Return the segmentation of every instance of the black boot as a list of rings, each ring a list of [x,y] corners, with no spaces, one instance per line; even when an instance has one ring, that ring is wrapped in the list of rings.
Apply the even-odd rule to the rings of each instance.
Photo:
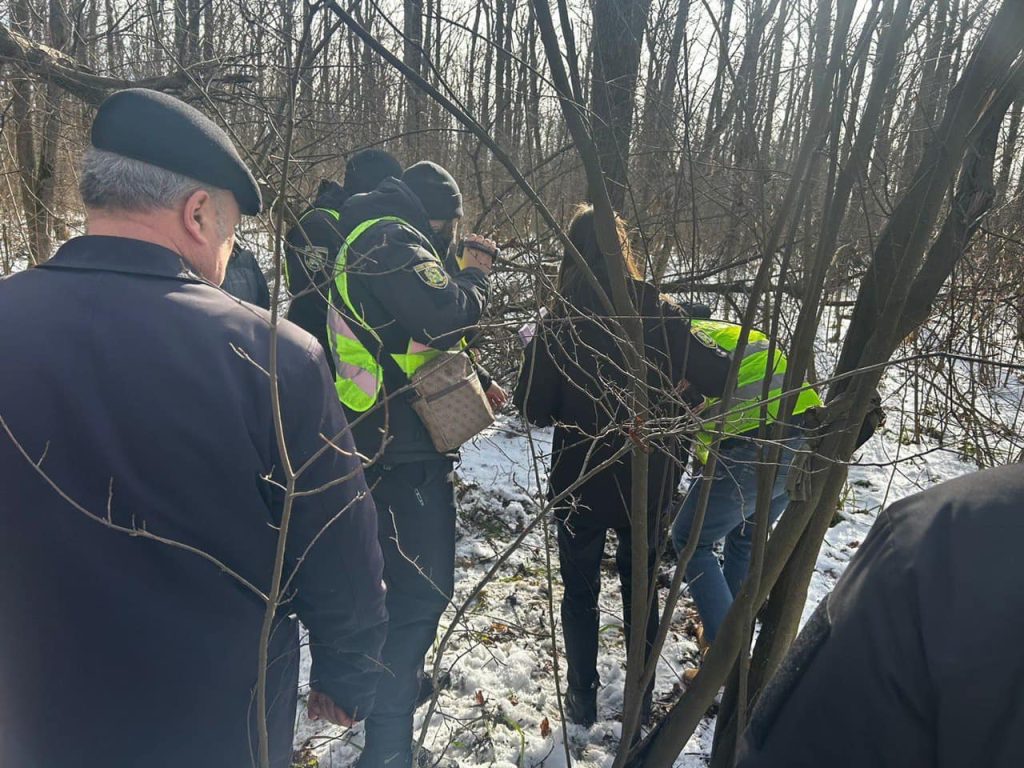
[[[423,674],[420,679],[419,689],[416,700],[416,707],[418,708],[432,699],[435,692],[435,688],[432,675],[427,674]],[[438,678],[438,686],[439,690],[447,690],[451,685],[451,676],[449,672],[445,671],[440,674]]]
[[[597,721],[597,705],[596,700],[598,683],[588,688],[576,688],[570,687],[567,691],[564,704],[565,715],[570,722],[589,728]]]

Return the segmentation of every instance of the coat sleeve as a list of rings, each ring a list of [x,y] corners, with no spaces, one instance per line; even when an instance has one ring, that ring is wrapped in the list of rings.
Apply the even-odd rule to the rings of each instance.
[[[550,332],[546,322],[542,322],[540,328],[525,349],[524,359],[513,397],[513,402],[527,421],[538,426],[551,426],[558,418],[563,375],[554,359],[552,346],[557,343],[554,334]]]
[[[449,349],[476,326],[482,316],[488,297],[489,279],[482,271],[475,269],[462,270],[452,277],[435,257],[418,243],[414,235],[396,226],[386,231],[387,241],[379,259],[365,259],[366,273],[374,277],[365,281],[375,300],[388,309],[402,328],[417,342],[439,349]]]
[[[330,383],[322,349],[312,340],[305,363],[290,371],[281,388],[284,425],[291,464],[297,470],[309,461],[298,482],[296,490],[316,493],[295,496],[287,544],[285,577],[291,574],[290,602],[309,631],[312,659],[311,686],[328,694],[339,707],[358,719],[366,716],[372,706],[380,668],[379,659],[386,632],[385,592],[382,580],[383,562],[377,536],[376,510],[367,488],[342,409]],[[334,446],[312,459],[325,445],[325,438],[334,437]]]
[[[488,370],[479,362],[479,356],[473,350],[469,350],[468,353],[481,386],[485,392],[488,390],[493,382],[493,378]]]

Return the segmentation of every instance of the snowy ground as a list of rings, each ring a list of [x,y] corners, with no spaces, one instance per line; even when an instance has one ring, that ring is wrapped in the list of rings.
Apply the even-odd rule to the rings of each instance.
[[[462,766],[486,765],[498,768],[563,767],[566,762],[552,663],[545,527],[539,524],[502,566],[459,622],[441,667],[451,670],[452,686],[441,695],[427,735],[426,746]],[[506,417],[464,449],[460,477],[460,529],[457,553],[457,606],[461,604],[502,553],[537,513],[535,499],[550,442],[550,432],[535,429],[530,438],[517,418]],[[839,577],[873,522],[881,505],[976,468],[952,453],[927,445],[907,445],[890,426],[863,448],[851,472],[841,514],[843,520],[830,530],[817,562],[807,605],[807,614]],[[573,764],[585,768],[610,766],[620,731],[624,661],[621,606],[613,564],[609,556],[603,568],[599,708],[600,721],[589,730],[570,725],[567,732]],[[696,662],[693,607],[685,597],[679,604],[658,669],[655,709],[666,710],[679,695],[681,672]],[[343,768],[355,761],[363,738],[359,728],[347,730],[310,723],[300,714],[295,747],[322,767]],[[676,762],[677,768],[704,768],[711,743],[713,720],[704,722]],[[560,597],[556,553],[551,550],[555,618]],[[427,708],[423,706],[416,717],[419,730]],[[443,631],[454,617],[452,610],[441,623]],[[536,470],[530,454],[542,457]]]

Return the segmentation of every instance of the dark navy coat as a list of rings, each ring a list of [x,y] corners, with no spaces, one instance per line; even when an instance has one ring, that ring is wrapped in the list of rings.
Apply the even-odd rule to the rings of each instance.
[[[882,512],[829,597],[821,603],[760,698],[743,739],[737,763],[741,768],[1017,768],[1024,765],[1024,578],[1019,551],[1024,534],[1024,467],[1016,464],[961,477],[902,500]]]
[[[174,252],[141,241],[93,235],[65,243],[49,264],[0,281],[0,672],[0,764],[5,768],[161,766],[235,768],[255,764],[254,692],[263,601],[240,578],[265,594],[269,587],[282,507],[281,468],[271,409],[268,314],[194,278]],[[298,616],[311,631],[314,684],[350,712],[371,708],[386,624],[375,511],[347,436],[315,459],[325,440],[347,427],[317,341],[287,322],[279,330],[279,388],[289,455],[294,468],[309,463],[298,488],[325,490],[296,499],[286,554],[289,602],[278,617],[270,645],[270,730],[274,766],[290,763],[298,672]],[[180,548],[110,528],[139,529],[209,554],[217,564]]]

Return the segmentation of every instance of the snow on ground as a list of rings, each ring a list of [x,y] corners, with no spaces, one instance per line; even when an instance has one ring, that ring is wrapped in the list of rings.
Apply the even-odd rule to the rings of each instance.
[[[527,533],[522,545],[513,551],[457,623],[441,667],[451,671],[452,686],[441,694],[424,743],[435,754],[444,753],[449,765],[503,768],[559,767],[567,763],[556,695],[551,643],[552,607],[561,650],[558,604],[561,593],[554,540],[540,523]],[[458,472],[460,502],[456,573],[458,607],[539,512],[535,499],[546,482],[543,475],[551,440],[550,430],[526,430],[518,418],[509,415],[465,447]],[[900,423],[890,423],[855,456],[838,521],[828,532],[811,582],[805,617],[834,585],[884,505],[942,481],[977,469],[956,452],[927,440],[910,445]],[[566,731],[573,765],[588,768],[610,767],[620,731],[624,661],[621,605],[610,544],[603,570],[601,602],[599,722],[590,729],[569,725]],[[659,666],[655,693],[656,713],[663,713],[679,695],[681,673],[696,662],[693,606],[685,596],[678,606]],[[361,728],[347,730],[308,722],[300,713],[295,744],[323,768],[345,768],[356,760],[362,740]],[[705,720],[675,763],[676,768],[704,768],[711,747],[713,720]],[[902,405],[908,394],[895,377],[888,377],[882,389],[889,408]],[[1007,404],[1020,413],[1019,381]],[[452,624],[454,608],[442,619],[442,632]],[[422,726],[426,706],[417,711],[417,734]],[[549,556],[554,576],[549,594]],[[308,679],[308,656],[304,658],[304,674]],[[565,666],[559,663],[563,686]]]

